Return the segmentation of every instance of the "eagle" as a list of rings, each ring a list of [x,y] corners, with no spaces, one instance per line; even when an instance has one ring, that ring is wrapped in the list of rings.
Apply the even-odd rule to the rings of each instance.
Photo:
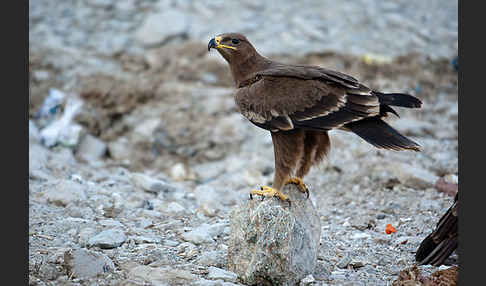
[[[229,65],[236,89],[235,101],[240,113],[256,126],[270,131],[274,150],[275,169],[272,187],[263,186],[258,190],[250,190],[250,196],[259,194],[263,198],[276,196],[290,204],[289,198],[281,192],[283,186],[290,183],[298,185],[300,190],[309,197],[309,191],[303,180],[304,176],[309,172],[311,167],[321,162],[330,152],[330,139],[327,131],[335,129],[353,133],[378,148],[397,150],[407,150],[420,151],[420,145],[402,135],[382,120],[388,113],[398,115],[392,106],[411,108],[419,108],[423,104],[418,98],[404,93],[384,93],[370,88],[359,82],[356,78],[340,72],[318,66],[285,64],[273,61],[259,54],[247,38],[239,33],[225,33],[212,38],[208,44],[208,53],[212,48],[216,49]]]
[[[437,224],[435,229],[423,240],[417,250],[415,258],[418,263],[422,265],[429,265],[438,266],[443,265],[445,261],[452,253],[457,248],[458,244],[458,193],[456,193],[453,204],[450,207],[442,216]]]

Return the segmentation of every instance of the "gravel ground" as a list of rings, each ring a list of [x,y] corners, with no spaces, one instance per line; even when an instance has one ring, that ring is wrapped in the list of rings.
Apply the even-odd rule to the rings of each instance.
[[[456,183],[458,173],[457,74],[451,61],[457,54],[457,1],[351,1],[337,4],[326,1],[284,2],[278,5],[260,1],[162,1],[110,0],[48,1],[29,1],[30,122],[29,130],[29,285],[243,285],[228,268],[229,212],[246,199],[251,189],[271,182],[273,177],[273,153],[270,134],[253,126],[236,112],[232,96],[232,82],[226,65],[218,54],[207,52],[207,41],[217,33],[231,31],[243,31],[264,55],[289,63],[315,64],[349,73],[374,88],[412,93],[425,102],[421,110],[398,110],[400,117],[387,120],[396,128],[423,146],[421,153],[377,150],[356,136],[337,131],[331,131],[331,155],[305,178],[320,216],[321,238],[316,271],[301,281],[300,285],[391,285],[401,270],[413,266],[415,250],[454,199],[434,186],[439,178]],[[41,112],[46,100],[55,98],[62,97],[57,107]],[[429,274],[441,267],[419,266],[422,273]],[[388,235],[384,229],[391,223],[398,231]],[[447,264],[458,264],[455,253]]]

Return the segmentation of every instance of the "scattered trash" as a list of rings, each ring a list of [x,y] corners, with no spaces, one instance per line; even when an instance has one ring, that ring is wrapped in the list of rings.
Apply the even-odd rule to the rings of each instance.
[[[395,233],[397,231],[395,227],[394,228],[391,224],[387,224],[385,231],[387,235],[388,234]]]
[[[76,146],[79,140],[81,134],[82,128],[80,125],[73,122],[74,117],[79,113],[83,104],[82,100],[75,96],[71,96],[66,100],[63,114],[58,118],[53,120],[44,128],[40,131],[41,143],[47,147],[52,147],[59,143],[65,146],[72,147]],[[64,98],[65,95],[59,91],[55,91],[45,100],[50,102],[48,104],[44,103],[42,110],[39,114],[39,116],[45,115],[46,109],[51,115],[56,115],[60,109],[59,101],[60,98]]]
[[[380,65],[390,63],[392,62],[392,59],[389,57],[382,55],[380,55],[368,53],[366,54],[364,54],[362,58],[363,62],[369,65]]]
[[[457,73],[458,69],[458,57],[456,56],[452,61],[452,65]]]
[[[55,89],[50,88],[48,97],[44,101],[42,105],[39,109],[35,114],[34,117],[38,122],[39,126],[45,126],[49,124],[61,110],[61,107],[65,97],[65,95],[62,91]]]

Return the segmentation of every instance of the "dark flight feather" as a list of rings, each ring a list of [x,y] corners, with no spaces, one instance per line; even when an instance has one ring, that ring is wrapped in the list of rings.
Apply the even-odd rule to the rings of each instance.
[[[443,264],[444,262],[458,246],[458,194],[456,194],[453,204],[441,218],[433,232],[431,233],[423,240],[418,249],[415,257],[416,261],[423,265],[431,264],[429,265],[439,266]]]
[[[369,143],[378,148],[382,148],[396,150],[409,150],[420,151],[420,145],[404,136],[378,117],[368,118],[347,124],[344,126],[353,132]]]

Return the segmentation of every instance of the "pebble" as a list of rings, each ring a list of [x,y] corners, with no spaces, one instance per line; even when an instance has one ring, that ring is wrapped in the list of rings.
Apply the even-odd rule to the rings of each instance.
[[[185,232],[181,234],[182,239],[186,241],[191,242],[195,244],[211,243],[215,242],[214,241],[208,227],[202,226],[204,227],[199,227],[188,232]]]
[[[396,162],[390,168],[393,174],[405,185],[412,188],[417,189],[425,189],[431,187],[433,187],[437,180],[438,176],[424,169],[404,163],[400,163]]]
[[[47,191],[45,191],[44,196],[50,203],[60,206],[66,206],[70,203],[87,200],[87,197],[85,191],[86,186],[80,184],[76,182],[69,180],[59,180],[54,183],[52,187],[47,188]]]
[[[153,178],[145,174],[141,173],[132,173],[131,176],[132,183],[137,187],[147,192],[155,193],[164,192],[173,192],[177,189],[175,187],[163,181],[156,179]]]
[[[144,265],[140,265],[130,269],[128,275],[133,279],[141,279],[153,285],[188,285],[192,281],[196,280],[197,276],[193,275],[188,271],[176,269],[169,268],[156,267],[156,268]]]
[[[127,239],[126,235],[125,234],[122,230],[118,229],[109,229],[103,231],[89,239],[88,244],[90,246],[96,246],[105,249],[115,248],[121,246]]]
[[[351,257],[349,255],[345,255],[345,256],[341,258],[339,262],[337,264],[338,267],[342,269],[348,268],[347,267],[351,261]]]
[[[101,140],[87,133],[81,140],[81,141],[77,148],[76,153],[77,156],[86,162],[90,163],[93,161],[97,161],[103,158],[107,151],[107,145]]]
[[[111,272],[115,272],[115,266],[112,260],[104,254],[99,252],[94,251],[81,248],[82,249],[69,250],[64,253],[64,267],[66,268],[68,276],[72,276],[75,278],[85,278],[94,277],[102,273]]]
[[[223,269],[211,266],[210,266],[208,270],[209,272],[207,277],[210,279],[215,280],[221,279],[222,280],[229,282],[236,282],[237,278],[237,274],[234,273],[230,271],[224,270]]]

